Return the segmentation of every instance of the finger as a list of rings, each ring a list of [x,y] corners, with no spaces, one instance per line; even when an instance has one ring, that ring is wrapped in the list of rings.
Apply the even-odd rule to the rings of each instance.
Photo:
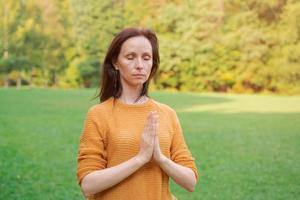
[[[157,135],[155,138],[155,147],[158,152],[161,152],[160,145],[159,137]]]
[[[151,121],[153,114],[152,110],[151,113],[150,111],[147,117],[146,123],[150,121]]]
[[[155,122],[154,113],[151,113],[150,119],[149,122],[150,135],[152,135],[155,130],[154,124]]]
[[[155,111],[152,112],[151,121],[151,128],[153,129],[151,129],[153,132],[154,135],[156,130],[157,116],[157,112]]]
[[[154,117],[154,121],[155,135],[157,135],[159,124],[159,115],[156,113]]]
[[[154,136],[156,131],[157,115],[157,111],[152,111],[150,112],[149,112],[145,126],[145,131],[146,137],[148,136],[152,137]]]
[[[148,115],[147,120],[146,118],[145,128],[145,132],[149,132],[151,128],[151,124],[153,119],[152,120],[153,116],[151,115],[153,115],[151,111]]]

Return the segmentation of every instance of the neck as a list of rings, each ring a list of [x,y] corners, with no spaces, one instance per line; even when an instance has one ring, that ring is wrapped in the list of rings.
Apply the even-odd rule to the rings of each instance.
[[[141,91],[142,88],[135,88],[123,87],[123,90],[121,95],[119,99],[123,102],[129,104],[142,103],[142,101],[140,103],[139,100],[144,97],[144,96],[139,99]]]

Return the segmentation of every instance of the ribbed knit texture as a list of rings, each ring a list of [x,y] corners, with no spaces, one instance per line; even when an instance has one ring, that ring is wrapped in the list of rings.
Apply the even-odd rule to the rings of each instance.
[[[149,99],[146,103],[133,105],[124,104],[121,101],[111,98],[106,101],[90,108],[87,114],[81,136],[78,157],[78,166],[77,173],[79,184],[80,184],[84,176],[96,170],[112,167],[128,160],[138,154],[140,146],[140,140],[143,132],[147,117],[150,111],[157,111],[159,115],[159,125],[158,134],[162,153],[175,162],[181,165],[191,168],[198,178],[197,169],[193,158],[185,143],[180,124],[175,111],[168,106]],[[169,186],[169,177],[160,168],[155,162],[149,162],[118,184],[110,188],[91,197],[90,199],[105,200],[171,200],[177,199],[170,193]]]

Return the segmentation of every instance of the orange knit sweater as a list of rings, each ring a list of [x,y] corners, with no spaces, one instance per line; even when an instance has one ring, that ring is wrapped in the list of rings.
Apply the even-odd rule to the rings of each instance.
[[[158,134],[162,153],[175,162],[181,165],[188,167],[193,170],[198,179],[197,169],[193,158],[185,143],[180,124],[175,111],[166,105],[162,104],[150,99],[146,103],[133,105],[124,104],[121,101],[111,98],[103,102],[90,108],[87,114],[80,140],[78,159],[78,166],[77,173],[79,184],[80,184],[84,176],[93,171],[111,167],[126,161],[138,154],[141,135],[143,132],[147,117],[150,111],[157,111],[159,115],[159,127]],[[177,199],[170,193],[169,186],[169,177],[160,168],[155,162],[149,162],[134,173],[118,184],[106,190],[95,195],[89,199],[104,200],[172,200]]]

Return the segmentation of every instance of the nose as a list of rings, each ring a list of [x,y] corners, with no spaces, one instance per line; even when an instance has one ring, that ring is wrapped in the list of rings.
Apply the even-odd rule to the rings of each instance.
[[[135,66],[135,68],[139,70],[143,69],[144,65],[143,63],[143,59],[141,58],[137,58]]]

